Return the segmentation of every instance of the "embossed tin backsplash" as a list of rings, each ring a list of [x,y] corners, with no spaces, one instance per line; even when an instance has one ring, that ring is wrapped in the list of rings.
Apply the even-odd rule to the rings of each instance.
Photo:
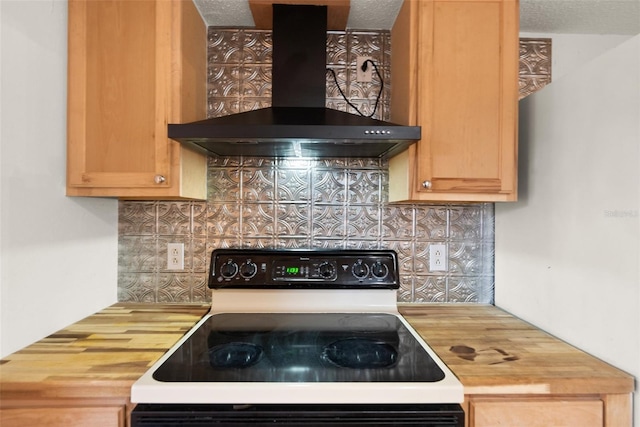
[[[208,117],[217,117],[271,106],[271,62],[272,42],[270,30],[230,30],[210,28],[208,34],[208,101]],[[390,31],[327,31],[327,67],[334,71],[340,87],[352,103],[365,115],[371,114],[380,88],[380,83],[377,78],[367,83],[356,82],[356,56],[372,57],[385,82],[380,98],[379,106],[373,117],[382,120],[389,120],[390,78]],[[326,107],[356,113],[341,96],[331,73],[327,73]]]
[[[208,168],[208,197],[206,202],[151,201],[147,202],[122,201],[119,205],[119,252],[118,301],[173,302],[210,302],[210,292],[206,285],[209,257],[213,249],[220,247],[318,248],[390,248],[398,251],[401,273],[400,302],[493,302],[494,264],[494,204],[434,205],[388,204],[388,164],[378,159],[346,159],[302,160],[210,157]],[[209,29],[209,116],[213,117],[268,106],[270,102],[270,32],[255,30],[231,30]],[[378,81],[364,84],[355,82],[354,55],[372,56],[385,78],[389,82],[390,41],[388,32],[330,32],[328,39],[328,66],[335,70],[340,84],[358,107],[369,112],[380,86]],[[430,243],[446,243],[450,262],[447,271],[429,272],[429,248]],[[167,243],[185,243],[185,270],[176,272],[167,269]],[[348,107],[328,76],[327,106],[345,111]],[[385,85],[376,117],[388,120],[389,85]]]
[[[398,252],[401,272],[400,300],[406,302],[493,302],[494,204],[450,205],[393,205],[386,202],[387,174],[385,164],[335,161],[302,161],[296,165],[282,159],[264,163],[211,158],[209,170],[210,195],[207,202],[156,201],[152,202],[121,202],[119,206],[119,301],[200,302],[210,300],[210,292],[206,286],[208,259],[213,249],[223,247],[316,248],[391,248]],[[428,268],[428,247],[430,243],[447,243],[450,269],[444,272],[430,272]],[[167,243],[185,243],[185,270],[178,272],[167,270]]]
[[[551,66],[552,39],[548,38],[521,38],[519,42],[519,100],[538,91],[551,82],[552,77]]]

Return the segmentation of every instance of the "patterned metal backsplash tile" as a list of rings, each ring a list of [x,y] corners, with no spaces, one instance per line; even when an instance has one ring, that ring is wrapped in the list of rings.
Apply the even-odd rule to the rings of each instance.
[[[286,167],[275,161],[266,175],[273,177],[274,193],[288,193],[290,180],[304,181],[309,198],[275,198],[263,193],[254,193],[255,187],[248,187],[223,201],[196,202],[160,201],[139,202],[121,201],[119,207],[119,300],[153,302],[202,302],[211,299],[206,285],[209,257],[212,250],[219,247],[316,248],[340,248],[395,249],[399,256],[401,276],[400,301],[408,302],[493,302],[494,217],[493,204],[449,205],[393,205],[386,202],[386,166],[382,162],[378,169],[336,168],[321,167],[311,160],[311,166],[304,172]],[[211,167],[210,181],[220,182],[214,189],[223,188],[227,183],[218,181],[217,176],[236,177],[243,183],[251,183],[257,172],[253,167],[233,166],[229,167]],[[444,243],[448,246],[449,270],[444,272],[429,272],[429,243]],[[167,243],[185,243],[185,270],[178,272],[167,270]],[[316,192],[315,183],[328,181],[347,183],[333,188],[338,192],[351,193],[353,197],[325,201],[325,189]],[[359,188],[349,187],[350,176],[367,176],[366,183]],[[371,193],[383,193],[382,199],[364,196]]]
[[[388,165],[383,160],[349,160],[345,159],[303,160],[209,157],[209,199],[205,202],[154,201],[150,202],[121,202],[119,206],[119,301],[194,302],[208,301],[210,294],[206,285],[209,254],[217,247],[328,248],[392,248],[399,254],[401,273],[400,300],[404,302],[493,302],[494,217],[493,204],[435,205],[390,204],[387,200]],[[449,270],[444,272],[429,272],[429,243],[444,243],[448,246]],[[185,271],[173,272],[166,269],[166,245],[171,242],[185,243]]]
[[[348,248],[393,249],[400,255],[401,287],[398,295],[401,302],[493,302],[494,266],[494,204],[433,205],[388,204],[388,164],[379,159],[281,159],[208,157],[208,196],[206,202],[152,201],[120,201],[119,208],[118,300],[123,301],[168,302],[210,302],[210,292],[206,285],[210,252],[219,247],[320,248]],[[209,34],[208,115],[212,117],[270,106],[271,32],[256,30],[223,30],[211,28]],[[357,106],[368,112],[380,88],[377,79],[367,84],[355,83],[355,55],[372,56],[386,82],[390,80],[390,37],[388,32],[348,32],[329,32],[327,66],[335,70],[339,84]],[[428,271],[430,243],[447,244],[449,261],[448,270],[443,272]],[[185,269],[178,272],[167,270],[167,244],[174,242],[185,244]],[[327,106],[350,111],[328,73]],[[521,90],[532,85],[522,83],[522,78],[546,73],[547,66],[521,65]],[[389,85],[385,85],[376,117],[388,120]],[[523,52],[546,52],[536,45]],[[548,59],[546,53],[525,56]]]
[[[551,56],[552,40],[548,38],[521,38],[519,45],[520,50],[519,63],[519,98],[521,99],[541,89],[551,82]]]
[[[223,29],[211,27],[208,33],[208,100],[208,116],[215,117],[271,106],[271,63],[272,39],[270,30],[238,29]],[[385,83],[390,81],[390,31],[353,31],[349,30],[345,32],[329,31],[327,38],[327,68],[334,71],[339,86],[353,104],[364,114],[370,115],[381,86],[379,79],[375,78],[369,83],[356,83],[356,56],[372,57]],[[326,103],[328,107],[344,111],[355,112],[342,97],[331,73],[327,73],[327,84]],[[373,117],[389,121],[388,108],[383,108],[390,98],[390,86],[385,85],[380,95],[380,104]]]

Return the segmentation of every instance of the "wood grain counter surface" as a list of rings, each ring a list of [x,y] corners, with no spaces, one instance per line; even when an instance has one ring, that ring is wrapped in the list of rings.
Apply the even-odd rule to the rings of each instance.
[[[109,398],[129,400],[131,385],[199,320],[208,312],[210,305],[141,304],[118,303],[84,319],[0,360],[0,408],[21,399],[53,399]]]
[[[400,311],[431,347],[464,384],[465,394],[623,394],[634,392],[634,377],[560,340],[494,306],[471,304],[428,304],[424,305],[400,305]]]
[[[470,304],[440,304],[436,305],[405,305],[400,307],[401,312],[465,385],[465,394],[618,394],[631,393],[635,386],[633,377],[563,342],[493,306]],[[168,349],[208,311],[208,305],[175,305],[118,303],[0,360],[0,407],[21,399],[76,398],[90,396],[98,398],[128,398],[131,385]]]

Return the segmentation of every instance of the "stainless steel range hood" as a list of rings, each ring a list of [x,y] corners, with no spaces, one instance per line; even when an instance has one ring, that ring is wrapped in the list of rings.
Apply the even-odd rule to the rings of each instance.
[[[421,137],[420,126],[403,126],[332,109],[325,108],[327,7],[319,6],[273,4],[273,26],[272,107],[184,124],[168,124],[168,133],[170,138],[217,155],[226,156],[241,155],[267,157],[389,157],[403,150]]]

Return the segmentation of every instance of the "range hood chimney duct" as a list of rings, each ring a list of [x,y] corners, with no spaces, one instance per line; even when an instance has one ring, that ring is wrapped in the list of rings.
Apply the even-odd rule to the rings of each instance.
[[[326,108],[326,52],[327,6],[273,4],[272,107],[184,124],[169,124],[168,131],[170,138],[213,154],[224,156],[295,157],[388,157],[398,153],[420,138],[420,126],[402,126],[366,117]]]
[[[272,107],[285,107],[324,108],[326,93],[326,54],[327,6],[295,7],[279,4],[273,4],[273,27],[272,38],[273,42],[272,61]]]

